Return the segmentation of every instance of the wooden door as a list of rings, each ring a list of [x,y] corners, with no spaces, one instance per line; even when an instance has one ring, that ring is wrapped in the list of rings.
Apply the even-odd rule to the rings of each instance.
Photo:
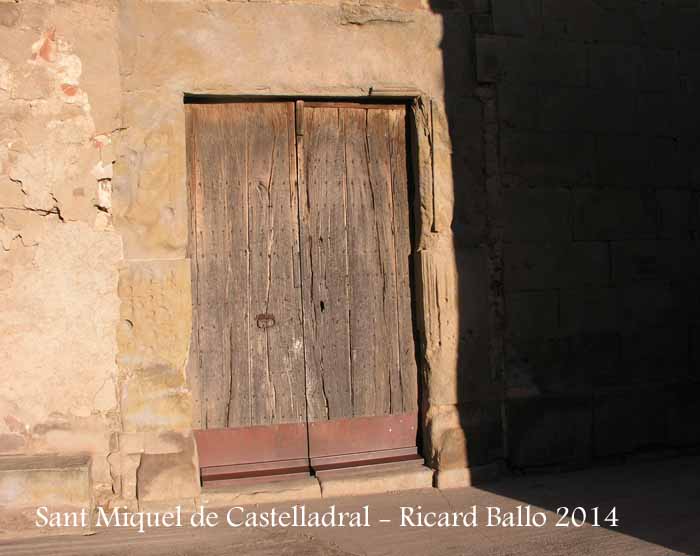
[[[243,476],[259,468],[259,462],[286,462],[279,467],[303,471],[307,466],[305,379],[301,295],[299,279],[298,228],[294,103],[187,104],[189,184],[194,235],[192,242],[195,282],[194,299],[199,375],[202,385],[202,426],[208,433],[197,436],[201,465],[212,477],[236,471]]]
[[[338,465],[345,461],[390,460],[416,453],[417,383],[409,279],[410,236],[405,127],[405,106],[308,104],[303,107],[303,136],[298,137],[302,271],[306,375],[310,454],[313,468]]]
[[[410,250],[406,163],[405,110],[404,106],[306,104],[270,103],[187,104],[188,158],[194,280],[195,348],[201,385],[202,431],[196,432],[203,478],[244,477],[260,473],[294,473],[360,462],[398,460],[416,455],[417,383],[408,271]]]

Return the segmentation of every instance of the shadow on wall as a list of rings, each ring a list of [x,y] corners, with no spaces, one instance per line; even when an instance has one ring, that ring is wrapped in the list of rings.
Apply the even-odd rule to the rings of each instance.
[[[459,274],[459,413],[467,441],[463,458],[472,467],[503,460],[512,471],[580,468],[595,462],[621,462],[638,452],[682,454],[700,445],[700,311],[698,242],[700,178],[700,2],[557,0],[430,0],[431,9],[443,17],[442,49],[445,80],[445,108],[452,148],[451,159],[455,198],[451,226]],[[653,542],[680,549],[671,538],[648,538]],[[642,530],[629,533],[646,538]]]

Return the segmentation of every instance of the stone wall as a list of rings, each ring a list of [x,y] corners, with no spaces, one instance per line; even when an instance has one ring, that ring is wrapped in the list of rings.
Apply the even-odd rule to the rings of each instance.
[[[645,448],[680,447],[700,443],[698,345],[698,214],[697,145],[700,134],[696,60],[700,42],[692,31],[700,22],[700,5],[696,2],[613,2],[537,0],[492,0],[490,17],[479,21],[476,49],[477,79],[493,96],[495,130],[493,184],[497,202],[493,208],[502,268],[505,329],[503,346],[507,456],[511,465],[584,464],[594,458],[624,454]]]
[[[420,343],[422,444],[429,464],[464,481],[464,469],[506,460],[514,466],[574,463],[654,445],[682,446],[697,443],[698,296],[692,287],[697,276],[696,71],[692,4],[645,3],[643,12],[589,2],[454,0],[68,0],[57,2],[0,0],[0,307],[0,350],[4,372],[0,386],[0,455],[90,454],[92,494],[96,504],[150,507],[198,500],[197,457],[191,430],[199,426],[198,378],[188,371],[192,315],[183,95],[188,94],[348,97],[388,94],[416,98],[413,108],[415,309]]]

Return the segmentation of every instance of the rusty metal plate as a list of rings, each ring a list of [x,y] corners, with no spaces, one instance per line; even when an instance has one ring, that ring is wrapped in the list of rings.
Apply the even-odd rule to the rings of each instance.
[[[310,471],[305,472],[269,475],[261,475],[242,478],[235,478],[229,479],[225,478],[213,480],[209,478],[203,479],[202,485],[204,492],[215,490],[222,487],[233,486],[237,488],[244,486],[250,485],[276,483],[283,483],[287,481],[302,479],[310,477]],[[280,489],[285,488],[281,484]]]
[[[312,458],[310,459],[311,466],[316,472],[346,468],[350,467],[367,466],[407,461],[423,461],[415,446],[410,448],[402,448],[350,454]]]
[[[229,479],[243,479],[260,476],[270,477],[295,474],[294,475],[304,474],[308,475],[310,471],[309,462],[307,458],[292,460],[285,460],[274,462],[206,467],[201,469],[201,477],[203,482],[228,480]]]
[[[309,454],[311,458],[317,458],[407,448],[415,448],[417,444],[417,426],[418,420],[416,412],[401,414],[372,417],[360,417],[328,421],[309,422]]]
[[[200,467],[205,468],[218,466],[252,464],[290,460],[307,459],[308,455],[306,423],[293,423],[289,424],[269,425],[236,428],[200,430],[194,431],[199,457]]]

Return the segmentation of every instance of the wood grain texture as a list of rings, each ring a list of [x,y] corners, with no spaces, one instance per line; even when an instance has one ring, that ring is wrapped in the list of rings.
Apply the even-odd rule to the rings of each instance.
[[[344,106],[311,106],[304,106],[305,127],[300,184],[301,207],[302,251],[307,377],[307,394],[310,421],[397,413],[416,410],[417,405],[417,375],[414,355],[408,262],[410,243],[408,214],[405,130],[405,109]]]
[[[353,415],[349,342],[348,267],[346,242],[344,148],[342,121],[336,108],[304,108],[305,134],[302,142],[297,137],[300,165],[300,215],[302,235],[302,287],[304,294],[304,322],[307,372],[307,394],[309,417],[311,421],[348,417]]]
[[[389,111],[389,159],[391,170],[391,184],[393,204],[393,225],[395,241],[397,294],[398,335],[400,369],[401,409],[405,412],[412,412],[418,409],[418,384],[410,278],[411,260],[410,219],[409,215],[410,207],[408,191],[406,132],[406,111]]]
[[[248,228],[250,251],[250,315],[249,330],[253,393],[254,425],[300,421],[306,418],[302,317],[300,290],[294,287],[294,258],[297,254],[296,243],[297,231],[296,180],[290,160],[294,126],[293,114],[290,110],[291,104],[263,103],[250,105],[248,130],[249,216]],[[273,315],[274,326],[261,328],[257,319],[258,315]]]
[[[198,327],[199,369],[203,391],[204,427],[208,428],[304,421],[306,417],[304,393],[303,341],[301,323],[301,298],[293,283],[297,210],[293,158],[294,119],[292,103],[188,105],[190,128],[188,147],[192,153],[189,160],[195,227],[195,267],[197,275],[196,307]],[[255,316],[262,313],[275,314],[275,325],[270,328],[258,328]]]

